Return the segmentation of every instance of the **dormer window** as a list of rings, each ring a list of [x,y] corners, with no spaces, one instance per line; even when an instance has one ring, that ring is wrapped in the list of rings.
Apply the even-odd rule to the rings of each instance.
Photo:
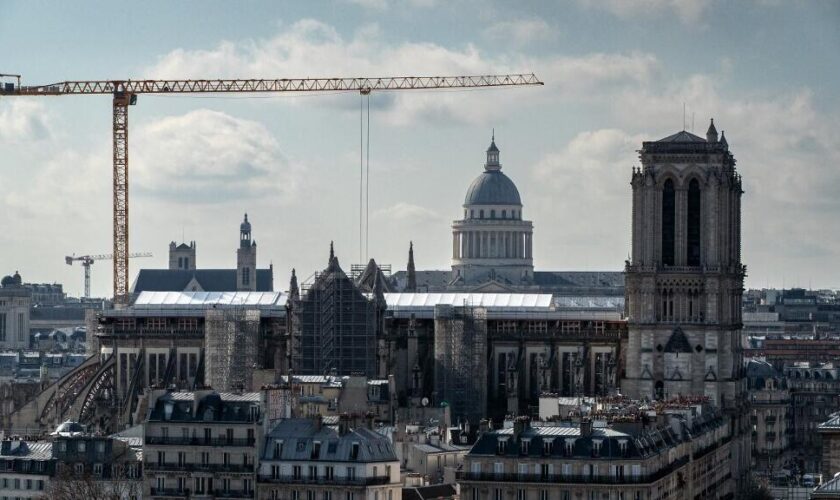
[[[595,457],[599,457],[600,455],[602,440],[598,439],[593,439],[592,442],[592,456]]]
[[[497,453],[500,454],[504,454],[506,450],[507,439],[500,439],[497,443]]]
[[[530,439],[528,438],[523,438],[521,441],[521,447],[520,445],[521,454],[527,455],[529,451],[530,445]]]
[[[501,212],[501,217],[502,219],[506,219],[507,217],[507,212],[504,208]]]
[[[358,459],[360,446],[358,442],[353,442],[352,445],[351,449],[350,460],[354,460]]]
[[[566,456],[573,456],[574,450],[574,440],[566,440],[565,443],[565,450]]]
[[[543,442],[543,451],[544,455],[551,455],[551,454],[553,450],[553,440],[551,439],[544,439]]]
[[[623,439],[618,441],[619,447],[620,452],[622,456],[626,457],[627,456],[628,446],[628,441]]]
[[[279,441],[275,441],[274,446],[274,459],[278,459],[281,457],[283,448],[283,442],[284,441],[280,440]]]

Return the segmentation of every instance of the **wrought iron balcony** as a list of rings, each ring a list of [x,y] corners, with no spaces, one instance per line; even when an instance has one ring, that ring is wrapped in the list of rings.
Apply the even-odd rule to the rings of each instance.
[[[307,476],[277,475],[266,474],[259,474],[258,481],[264,483],[294,484],[307,485],[342,486],[360,486],[383,485],[391,483],[391,478],[388,476],[381,476],[358,478],[335,477],[331,478],[320,477],[314,478]]]

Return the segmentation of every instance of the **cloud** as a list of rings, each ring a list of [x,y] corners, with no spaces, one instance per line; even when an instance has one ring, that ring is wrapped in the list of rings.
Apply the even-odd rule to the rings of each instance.
[[[436,222],[445,222],[445,218],[437,212],[421,206],[404,202],[400,202],[393,205],[375,212],[374,217],[381,219],[385,219],[405,224]]]
[[[659,16],[674,14],[685,24],[697,22],[702,18],[711,5],[711,0],[578,0],[583,6],[604,10],[621,18],[631,18]]]
[[[556,36],[556,32],[543,19],[521,19],[515,20],[503,21],[495,23],[487,28],[484,33],[489,39],[508,43],[511,42],[518,46],[523,46],[535,41],[543,41],[552,39]]]
[[[16,143],[31,141],[43,141],[51,138],[53,134],[50,125],[50,120],[47,110],[42,103],[28,99],[17,97],[13,99],[5,99],[0,102],[0,135],[0,141]]]
[[[333,26],[314,19],[303,19],[283,28],[273,37],[257,40],[225,41],[210,49],[174,50],[160,57],[156,64],[143,72],[148,78],[240,78],[245,75],[257,78],[296,77],[443,75],[493,74],[537,71],[551,89],[534,88],[517,91],[505,90],[505,99],[498,99],[494,106],[487,106],[489,89],[481,92],[443,91],[382,92],[374,95],[382,119],[389,124],[402,126],[422,122],[431,122],[437,125],[466,124],[484,124],[504,118],[514,110],[561,100],[572,101],[590,96],[594,91],[618,85],[638,84],[649,81],[658,70],[659,64],[654,56],[644,53],[614,54],[590,54],[577,57],[552,56],[530,57],[514,52],[497,51],[486,53],[473,44],[451,47],[425,42],[405,42],[393,44],[384,40],[376,25],[365,25],[349,37],[342,36]],[[319,100],[354,114],[358,108],[347,104],[348,100],[327,96]],[[293,97],[282,102],[297,103]]]
[[[138,193],[180,203],[213,203],[241,200],[258,200],[262,198],[271,198],[282,203],[294,199],[299,187],[301,167],[292,164],[282,151],[277,141],[262,124],[215,111],[200,109],[180,116],[167,117],[140,128],[136,133],[132,148],[134,172],[132,186]]]
[[[347,2],[364,8],[382,10],[386,9],[388,6],[388,0],[344,0]]]

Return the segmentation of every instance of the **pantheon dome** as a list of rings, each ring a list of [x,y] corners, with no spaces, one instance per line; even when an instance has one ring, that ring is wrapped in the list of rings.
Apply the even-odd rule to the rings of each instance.
[[[532,223],[522,219],[522,203],[519,191],[513,181],[501,171],[500,152],[493,138],[486,154],[484,169],[469,185],[463,206],[463,219],[453,222],[453,245],[452,284],[466,284],[491,281],[495,281],[503,285],[529,283],[533,278],[532,247]]]

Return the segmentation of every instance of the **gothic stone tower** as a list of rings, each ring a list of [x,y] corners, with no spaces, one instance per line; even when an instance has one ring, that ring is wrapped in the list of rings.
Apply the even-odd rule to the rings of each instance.
[[[255,291],[257,283],[256,258],[256,244],[251,237],[251,226],[246,212],[243,221],[240,226],[240,245],[237,251],[237,291]]]
[[[740,246],[741,179],[735,168],[735,161],[722,134],[719,140],[713,121],[705,139],[684,131],[654,142],[644,142],[640,151],[641,168],[633,169],[632,256],[626,265],[626,306],[628,317],[628,342],[622,391],[628,396],[655,399],[691,395],[706,395],[718,407],[733,407],[743,392],[741,340],[741,301],[745,268],[741,263]]]

